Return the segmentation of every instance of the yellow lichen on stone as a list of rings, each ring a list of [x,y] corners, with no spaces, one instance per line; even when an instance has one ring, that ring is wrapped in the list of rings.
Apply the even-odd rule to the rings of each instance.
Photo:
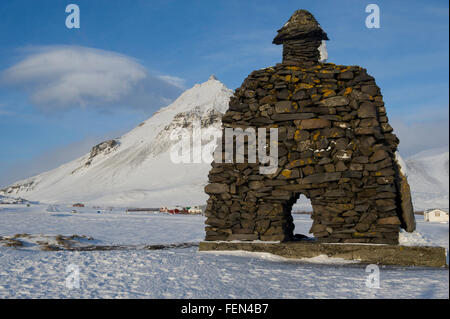
[[[299,138],[300,130],[299,129],[295,131],[294,136],[294,140],[296,140],[296,142]]]
[[[354,237],[371,237],[377,234],[375,233],[377,232],[369,232],[365,233],[355,232],[352,234]]]
[[[316,141],[317,141],[320,135],[320,132],[318,132],[313,135],[313,140]]]
[[[315,86],[305,83],[301,83],[295,87],[297,89],[295,90],[306,89],[310,89],[314,87]]]
[[[294,71],[300,70],[300,67],[294,66],[288,66],[287,69],[290,70],[296,70]]]
[[[350,87],[349,87],[345,89],[344,95],[347,95],[351,93],[353,89]]]
[[[337,132],[333,134],[332,133],[332,137],[338,137],[339,135],[339,133]]]
[[[284,177],[289,178],[291,175],[292,171],[288,169],[284,169],[281,173]]]
[[[288,82],[292,81],[291,80],[291,75],[286,75],[285,80]]]
[[[290,167],[302,166],[305,165],[304,161],[302,159],[299,159],[292,161],[289,163]]]
[[[333,90],[325,89],[323,92],[323,96],[326,97],[327,97],[334,93],[334,92]]]

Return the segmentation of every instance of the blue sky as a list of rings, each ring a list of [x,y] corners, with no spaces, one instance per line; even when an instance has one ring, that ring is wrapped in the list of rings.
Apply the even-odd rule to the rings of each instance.
[[[80,0],[67,1],[57,0],[5,0],[0,2],[0,138],[0,186],[55,167],[88,151],[92,145],[104,139],[117,137],[149,117],[152,113],[178,96],[183,90],[206,80],[213,73],[229,88],[235,89],[252,70],[276,64],[281,61],[281,47],[271,44],[276,32],[298,8],[310,10],[331,38],[327,45],[330,63],[364,66],[374,76],[383,93],[390,120],[401,140],[400,150],[404,157],[432,147],[448,147],[449,12],[448,1],[274,1],[256,0],[252,1],[214,0],[185,1],[167,0],[162,1]],[[381,29],[367,29],[364,22],[367,15],[365,8],[368,3],[377,3],[381,11]],[[66,29],[65,6],[75,2],[81,10],[81,29]],[[74,82],[77,86],[75,92],[71,86]]]

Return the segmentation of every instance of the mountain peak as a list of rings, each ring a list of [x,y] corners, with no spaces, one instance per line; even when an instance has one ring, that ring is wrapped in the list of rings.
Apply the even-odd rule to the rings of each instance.
[[[203,190],[210,167],[209,162],[193,165],[187,163],[182,165],[173,163],[170,159],[170,148],[176,142],[171,139],[171,133],[178,128],[192,129],[194,121],[199,121],[203,128],[221,129],[221,116],[227,109],[232,92],[212,74],[208,81],[198,84],[187,90],[168,106],[162,108],[151,117],[129,132],[117,139],[103,142],[93,147],[90,153],[55,169],[16,183],[0,191],[0,195],[15,196],[23,196],[28,199],[53,203],[57,202],[62,203],[78,202],[109,205],[132,205],[153,206],[177,204],[181,195],[174,196],[173,194],[183,194],[182,202],[189,204],[197,204],[206,200]],[[164,180],[164,190],[161,190],[161,180]]]

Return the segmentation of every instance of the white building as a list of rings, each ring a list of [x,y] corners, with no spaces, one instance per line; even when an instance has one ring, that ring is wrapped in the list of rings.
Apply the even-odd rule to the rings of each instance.
[[[203,212],[202,208],[199,206],[193,206],[189,208],[188,212],[191,214],[202,214]]]
[[[429,209],[424,212],[424,220],[430,222],[449,222],[449,212],[445,210],[441,209]]]

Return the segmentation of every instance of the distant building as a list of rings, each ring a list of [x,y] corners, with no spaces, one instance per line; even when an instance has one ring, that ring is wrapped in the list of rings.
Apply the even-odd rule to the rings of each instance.
[[[449,212],[445,210],[436,208],[434,209],[429,209],[424,211],[424,220],[430,222],[448,222],[449,220]]]
[[[166,207],[162,207],[158,210],[161,212],[172,214],[202,214],[203,210],[201,206],[183,206],[177,205],[177,206],[170,208]]]
[[[72,205],[74,206],[72,207],[85,207],[85,205],[81,203],[76,203]]]
[[[189,208],[188,211],[189,214],[202,214],[203,211],[202,210],[200,207],[201,206],[193,206]]]

